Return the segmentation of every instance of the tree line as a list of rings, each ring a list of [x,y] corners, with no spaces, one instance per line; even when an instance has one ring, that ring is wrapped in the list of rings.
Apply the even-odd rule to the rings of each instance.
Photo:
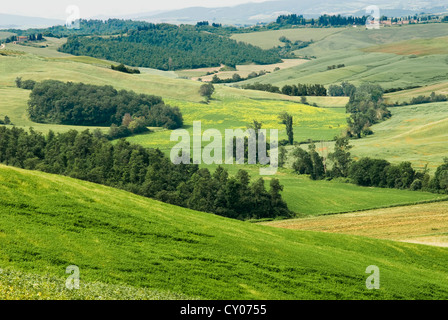
[[[212,213],[231,218],[242,219],[285,217],[293,216],[280,194],[283,188],[277,179],[270,180],[270,190],[266,190],[265,183],[262,177],[252,182],[248,172],[241,170],[233,177],[223,168],[219,166],[213,174],[207,169],[201,169],[196,165],[175,164],[158,149],[146,149],[139,145],[130,143],[122,139],[114,144],[107,140],[98,129],[93,132],[87,130],[80,132],[74,130],[64,133],[54,134],[51,130],[46,137],[30,128],[28,132],[23,129],[14,127],[10,128],[0,127],[0,163],[30,170],[35,170],[72,177],[129,191],[141,195],[179,206]]]
[[[173,107],[164,104],[162,98],[155,96],[143,94],[138,94],[132,91],[117,90],[110,86],[100,86],[81,83],[64,82],[53,80],[47,80],[36,83],[32,81],[28,83],[32,90],[28,104],[28,113],[31,120],[40,123],[48,123],[74,125],[99,126],[122,125],[123,117],[128,114],[135,119],[140,119],[144,126],[161,127],[172,129],[182,127],[183,123],[182,115],[178,107]],[[17,86],[23,88],[25,83],[19,77],[16,81]]]
[[[350,151],[352,147],[349,143],[349,137],[335,137],[335,145],[334,152],[329,154],[328,158],[333,164],[331,169],[327,168],[326,160],[317,151],[314,143],[308,144],[308,151],[296,146],[292,154],[293,158],[292,168],[298,174],[309,174],[311,179],[316,180],[342,178],[348,178],[349,181],[360,186],[371,187],[406,189],[414,191],[420,190],[434,192],[448,193],[448,158],[444,158],[444,164],[438,167],[433,177],[430,176],[426,167],[423,171],[416,171],[412,166],[410,162],[405,162],[395,165],[383,159],[374,159],[367,157],[362,158],[357,161],[353,160]]]
[[[44,36],[61,38],[62,37],[67,37],[73,35],[108,35],[124,33],[128,32],[130,30],[135,30],[139,27],[148,25],[148,22],[140,21],[117,19],[100,20],[94,19],[80,19],[80,29],[70,28],[66,28],[65,26],[59,25],[46,28],[32,28],[24,30],[25,29],[8,29],[8,31],[21,36],[28,36],[34,34],[40,34]]]
[[[416,97],[414,97],[408,102],[404,102],[400,103],[396,102],[394,106],[401,106],[412,105],[430,103],[439,102],[443,102],[448,101],[448,96],[443,94],[437,94],[433,92],[428,96],[420,95]]]
[[[306,84],[290,85],[286,85],[281,88],[270,84],[257,83],[251,84],[246,84],[242,86],[242,89],[254,90],[265,91],[275,93],[283,94],[291,96],[327,96],[327,89],[323,85],[317,84]]]
[[[75,55],[84,55],[114,61],[119,61],[124,64],[139,67],[146,67],[164,70],[193,69],[193,68],[214,67],[223,64],[231,66],[248,63],[265,64],[272,64],[282,62],[279,56],[275,51],[265,50],[258,47],[215,34],[201,32],[193,26],[178,26],[166,24],[149,24],[139,27],[135,30],[130,30],[124,35],[119,35],[115,37],[87,37],[75,36],[69,37],[68,41],[57,50]]]

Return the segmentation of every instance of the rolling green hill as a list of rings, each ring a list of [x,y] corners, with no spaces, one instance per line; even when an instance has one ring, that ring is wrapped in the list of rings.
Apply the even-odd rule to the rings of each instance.
[[[66,277],[65,270],[70,264],[80,267],[81,283],[102,282],[111,289],[124,286],[133,292],[139,292],[138,297],[146,297],[142,290],[166,292],[208,299],[445,299],[448,292],[448,249],[352,236],[286,230],[227,219],[213,215],[180,208],[137,196],[123,191],[64,177],[0,166],[0,244],[0,266],[15,278],[7,281],[17,290],[9,296],[28,298],[46,298],[47,290],[42,290],[40,296],[27,296],[25,284],[14,286],[14,279],[19,282],[52,277],[54,285]],[[381,274],[381,289],[367,291],[365,268],[370,265],[379,266]],[[10,289],[1,286],[3,292]]]
[[[150,69],[139,75],[131,75],[110,70],[108,62],[88,57],[77,57],[49,58],[56,48],[49,46],[48,48],[36,49],[38,53],[0,57],[0,64],[5,72],[0,74],[0,93],[2,97],[0,117],[8,115],[17,127],[33,127],[37,131],[47,132],[51,129],[56,132],[65,132],[71,129],[82,130],[96,128],[64,125],[38,124],[29,120],[26,113],[29,91],[16,88],[13,82],[17,76],[38,81],[46,79],[53,79],[102,85],[111,85],[118,89],[134,90],[139,93],[160,95],[171,105],[180,107],[187,129],[191,132],[192,121],[202,120],[203,130],[210,128],[243,128],[254,119],[262,121],[265,128],[280,128],[280,139],[286,138],[284,126],[279,123],[278,116],[284,110],[294,115],[295,141],[304,141],[309,138],[320,140],[331,139],[345,128],[345,97],[311,97],[307,99],[321,106],[338,107],[325,109],[306,106],[299,103],[301,97],[292,97],[260,91],[242,90],[217,84],[213,100],[209,104],[199,103],[204,99],[198,94],[199,82],[173,78],[172,73]],[[275,175],[285,187],[284,196],[291,210],[303,215],[314,215],[371,209],[430,200],[440,197],[440,195],[410,191],[364,188],[340,182],[312,181],[305,177],[299,177],[287,170]],[[168,153],[175,143],[170,141],[171,131],[164,130],[128,138],[130,142],[138,143],[146,147],[157,147]],[[258,177],[258,167],[243,166],[243,170],[250,170],[252,177]],[[229,170],[235,173],[238,166],[228,166]],[[106,133],[109,129],[104,127],[100,129]]]
[[[299,56],[316,57],[309,62],[296,67],[272,73],[257,79],[252,79],[244,82],[249,83],[259,82],[282,86],[286,84],[305,83],[318,83],[328,85],[346,80],[358,84],[363,81],[367,81],[381,84],[385,88],[407,87],[413,85],[425,85],[445,80],[447,76],[446,59],[448,55],[443,51],[435,50],[439,44],[433,40],[423,40],[448,36],[448,30],[444,24],[434,24],[430,25],[412,25],[400,27],[385,27],[378,30],[367,30],[363,28],[339,28],[327,30],[324,37],[314,36],[315,31],[311,29],[289,29],[267,33],[265,38],[260,37],[260,33],[254,33],[233,36],[255,45],[266,47],[278,45],[278,38],[283,35],[294,39],[315,37],[316,41],[308,47],[294,52]],[[400,43],[407,40],[414,48],[422,43],[430,47],[425,51],[429,55],[403,55],[401,51],[391,52],[384,49],[382,53],[378,48],[395,47],[394,43]],[[333,70],[327,70],[328,66],[343,64],[346,67]],[[375,52],[365,52],[366,47]]]

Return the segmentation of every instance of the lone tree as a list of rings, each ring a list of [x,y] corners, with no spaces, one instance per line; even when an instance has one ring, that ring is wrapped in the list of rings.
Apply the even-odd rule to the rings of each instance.
[[[293,124],[293,117],[289,114],[286,112],[285,112],[281,114],[280,115],[279,117],[282,122],[282,123],[286,125],[286,131],[288,138],[288,143],[291,145],[293,145],[294,141]]]
[[[206,100],[209,101],[215,90],[215,89],[212,83],[208,83],[202,85],[199,90],[199,94],[204,97],[206,97]]]

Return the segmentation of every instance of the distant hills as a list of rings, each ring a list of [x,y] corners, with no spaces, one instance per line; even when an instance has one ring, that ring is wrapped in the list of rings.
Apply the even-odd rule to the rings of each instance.
[[[254,24],[262,22],[271,22],[280,14],[296,13],[301,14],[308,18],[317,17],[322,14],[331,14],[354,15],[361,16],[365,14],[366,7],[372,4],[372,0],[360,0],[356,1],[350,0],[331,1],[327,0],[279,0],[275,1],[268,1],[260,3],[249,3],[231,7],[210,8],[200,7],[194,7],[158,13],[135,15],[139,20],[155,22],[184,23],[192,23],[205,20],[212,22],[237,25]],[[448,12],[448,4],[444,1],[435,0],[429,1],[415,0],[411,1],[391,0],[378,0],[374,3],[379,6],[382,15],[397,16],[414,14],[423,12],[428,13]]]
[[[97,16],[96,19],[119,18],[145,21],[158,23],[163,22],[178,24],[184,23],[193,24],[199,21],[205,21],[235,25],[251,25],[259,23],[265,23],[274,21],[278,15],[294,13],[303,15],[307,18],[316,17],[323,14],[336,14],[361,16],[366,14],[365,8],[372,4],[372,0],[341,0],[337,1],[321,0],[278,0],[258,3],[250,3],[229,7],[208,8],[204,7],[192,7],[169,11],[156,11],[117,16]],[[380,14],[388,16],[403,16],[421,13],[439,13],[448,12],[448,3],[444,0],[376,0],[375,4],[380,8]],[[61,20],[0,14],[0,29],[16,28],[47,27],[66,23]]]
[[[0,13],[0,29],[17,29],[40,28],[45,28],[50,27],[56,25],[60,25],[65,24],[65,21],[56,19],[49,19],[45,18],[24,16],[4,14]]]

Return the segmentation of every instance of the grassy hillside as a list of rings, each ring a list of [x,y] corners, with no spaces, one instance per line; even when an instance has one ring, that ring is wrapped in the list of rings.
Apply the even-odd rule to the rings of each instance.
[[[400,55],[411,55],[422,56],[436,54],[448,54],[448,37],[435,37],[437,38],[421,39],[417,39],[404,41],[390,44],[375,46],[364,49],[364,51],[369,52],[375,52],[392,53]]]
[[[438,202],[440,203],[425,204],[376,210],[347,214],[298,219],[264,223],[267,225],[290,229],[318,231],[325,232],[358,235],[381,239],[388,239],[427,244],[439,246],[448,247],[448,202]]]
[[[64,177],[0,166],[0,226],[0,242],[3,249],[0,253],[0,264],[25,282],[31,278],[21,275],[31,273],[39,277],[65,278],[65,268],[72,264],[80,266],[81,282],[100,282],[117,286],[135,287],[137,292],[143,288],[210,299],[445,299],[448,292],[448,249],[349,236],[286,230],[236,221],[176,207],[133,195],[126,192]],[[370,291],[365,288],[365,268],[370,265],[377,265],[381,271],[381,289]]]
[[[284,36],[293,42],[300,40],[301,41],[319,41],[330,35],[343,31],[345,29],[339,28],[297,28],[295,29],[288,29],[267,31],[250,33],[235,34],[230,38],[240,41],[252,44],[260,47],[264,49],[269,49],[278,46],[282,46],[285,44],[279,41],[280,37]]]
[[[397,102],[400,103],[407,102],[409,103],[412,98],[422,95],[425,96],[430,96],[433,91],[437,94],[443,94],[448,95],[448,82],[444,81],[442,82],[433,84],[429,84],[421,87],[408,90],[399,91],[391,93],[386,94],[385,97],[388,102],[393,103]]]
[[[393,108],[391,110],[393,115],[391,119],[372,127],[375,134],[364,139],[353,141],[355,147],[351,152],[358,157],[367,156],[379,158],[384,158],[392,162],[411,161],[415,166],[422,167],[426,164],[433,168],[439,165],[443,162],[443,158],[447,156],[448,148],[446,143],[448,136],[448,103],[444,102],[440,103],[435,103]]]
[[[247,83],[258,81],[265,83],[270,83],[280,86],[297,83],[318,83],[327,85],[345,80],[358,84],[363,81],[368,81],[378,83],[387,88],[404,87],[414,85],[425,85],[444,80],[447,78],[446,63],[447,53],[431,50],[427,51],[428,55],[419,56],[415,55],[402,55],[397,52],[365,52],[365,48],[381,48],[385,45],[394,48],[398,48],[395,44],[408,40],[416,45],[427,40],[417,40],[448,36],[448,30],[444,24],[431,24],[429,25],[416,25],[382,28],[378,30],[367,30],[363,28],[336,28],[332,34],[329,30],[327,35],[306,48],[296,51],[299,56],[313,56],[317,58],[299,66],[267,75],[259,79],[248,80]],[[272,46],[276,45],[274,38],[278,39],[282,35],[286,36],[297,32],[298,36],[307,32],[313,33],[313,29],[276,30],[275,36],[270,37]],[[254,44],[265,45],[266,40],[259,39],[257,33],[245,34],[246,41]],[[344,68],[332,70],[327,70],[328,66],[344,64]],[[436,41],[430,40],[432,47],[441,45]]]
[[[446,143],[448,136],[448,102],[440,102],[436,103],[424,104],[390,108],[392,115],[390,119],[372,126],[374,134],[360,139],[351,140],[350,142],[353,146],[351,153],[354,158],[368,157],[380,159],[385,159],[392,163],[397,163],[405,161],[410,161],[415,168],[422,169],[427,164],[433,175],[435,168],[443,163],[443,158],[447,156],[448,148]],[[334,142],[324,142],[318,151],[323,152],[327,154],[333,151]],[[303,143],[302,147],[307,149],[307,145]]]

